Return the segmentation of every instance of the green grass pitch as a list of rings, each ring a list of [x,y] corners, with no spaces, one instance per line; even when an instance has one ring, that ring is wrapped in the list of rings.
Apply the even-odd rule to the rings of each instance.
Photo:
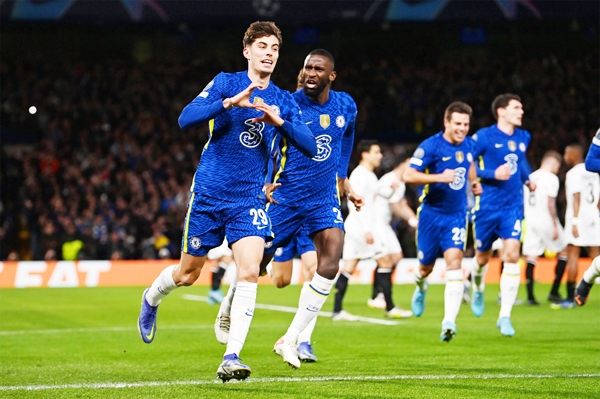
[[[105,288],[0,290],[0,397],[5,398],[188,398],[537,398],[600,398],[600,288],[595,287],[585,307],[569,310],[551,310],[546,303],[539,307],[515,306],[512,317],[516,335],[511,338],[502,337],[495,325],[499,307],[496,302],[498,286],[488,285],[486,296],[486,311],[482,318],[474,318],[468,305],[463,305],[457,321],[458,335],[449,343],[440,342],[439,337],[443,312],[443,286],[431,286],[423,317],[400,320],[398,325],[381,325],[363,322],[333,322],[327,317],[320,317],[313,337],[314,349],[320,361],[292,371],[272,350],[273,344],[286,330],[293,317],[292,313],[257,308],[241,358],[254,370],[248,381],[222,384],[214,378],[225,348],[216,342],[212,328],[218,307],[187,299],[186,295],[206,295],[208,286],[177,289],[163,303],[159,311],[157,337],[151,345],[144,344],[138,335],[136,324],[142,288]],[[294,286],[281,290],[268,286],[259,286],[257,303],[296,307],[300,286]],[[357,315],[381,319],[384,312],[366,308],[369,286],[351,285],[346,296],[346,310]],[[398,305],[409,309],[413,286],[395,286],[395,297]],[[541,300],[548,291],[548,286],[538,285],[535,290]],[[323,309],[330,312],[333,303],[330,298]]]

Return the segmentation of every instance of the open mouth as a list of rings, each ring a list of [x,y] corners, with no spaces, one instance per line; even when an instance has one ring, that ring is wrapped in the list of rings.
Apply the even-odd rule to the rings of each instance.
[[[317,87],[317,83],[316,81],[311,79],[307,79],[305,83],[305,86],[310,89],[315,89]]]
[[[266,66],[271,67],[273,66],[273,61],[269,59],[268,59],[261,61],[262,64]]]

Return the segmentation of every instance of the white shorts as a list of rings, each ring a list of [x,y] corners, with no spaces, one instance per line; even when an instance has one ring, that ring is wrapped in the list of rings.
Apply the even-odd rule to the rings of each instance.
[[[208,252],[207,257],[210,260],[217,260],[224,256],[232,256],[232,251],[228,246],[228,244],[227,239],[224,239],[223,243],[218,247],[212,249]]]
[[[378,259],[387,254],[387,252],[383,238],[379,231],[371,231],[375,242],[372,244],[367,244],[365,237],[365,232],[360,229],[350,229],[346,226],[346,233],[344,241],[343,253],[342,256],[343,260],[368,259]]]
[[[380,227],[380,233],[384,242],[385,250],[387,254],[395,254],[402,253],[402,249],[399,241],[396,234],[390,225],[386,224],[386,225]]]
[[[552,239],[553,230],[553,226],[532,226],[528,223],[526,227],[522,249],[523,255],[530,256],[540,256],[547,250],[557,253],[561,252],[566,248],[567,244],[566,238],[562,226],[558,225],[558,238],[555,240]]]
[[[572,232],[572,226],[571,221],[567,221],[565,228],[565,236],[568,244],[571,244],[575,246],[581,247],[600,246],[600,221],[596,218],[580,219],[578,229],[579,237],[575,238]]]

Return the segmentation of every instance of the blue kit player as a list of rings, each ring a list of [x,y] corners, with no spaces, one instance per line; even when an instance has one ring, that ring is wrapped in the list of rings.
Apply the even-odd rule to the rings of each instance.
[[[521,223],[523,216],[523,185],[535,192],[536,184],[528,178],[531,170],[526,158],[526,151],[530,141],[530,133],[520,128],[524,112],[520,97],[514,94],[501,94],[495,98],[492,104],[492,111],[497,120],[497,124],[481,129],[473,136],[476,142],[474,155],[477,165],[477,174],[480,179],[483,190],[482,195],[476,200],[473,218],[476,253],[473,261],[472,284],[473,291],[471,305],[473,313],[478,317],[482,315],[484,310],[484,278],[488,263],[492,253],[492,243],[498,238],[502,239],[503,247],[501,259],[504,265],[500,281],[501,307],[497,325],[502,335],[510,337],[515,334],[510,317],[517,295],[520,282],[520,272],[519,261],[520,253]]]
[[[333,57],[328,51],[320,49],[311,52],[306,58],[303,71],[303,88],[292,95],[300,107],[306,124],[311,130],[317,142],[318,154],[310,158],[305,157],[283,137],[279,145],[280,162],[271,188],[278,187],[275,191],[268,190],[267,195],[271,203],[268,210],[273,226],[274,240],[272,246],[266,249],[261,267],[265,270],[277,248],[286,246],[300,229],[312,238],[318,253],[317,269],[307,289],[302,292],[299,302],[300,306],[287,332],[275,343],[274,350],[287,363],[296,369],[300,367],[296,344],[299,336],[318,314],[328,296],[338,271],[344,235],[344,225],[340,205],[338,186],[343,186],[344,194],[359,207],[362,199],[355,196],[345,179],[352,148],[357,111],[355,101],[346,93],[329,89],[336,76]],[[218,340],[226,334],[223,329],[222,334],[217,333]],[[223,307],[219,316],[223,314]]]
[[[163,298],[178,287],[192,285],[197,279],[206,260],[208,251],[220,245],[226,236],[232,250],[237,270],[237,291],[230,310],[230,331],[223,361],[217,371],[217,377],[225,382],[233,378],[241,380],[247,378],[251,372],[250,367],[241,363],[239,357],[252,321],[255,306],[259,268],[266,242],[272,239],[271,224],[265,208],[265,200],[262,189],[267,169],[271,144],[280,133],[287,142],[300,147],[303,154],[312,157],[318,155],[314,137],[303,121],[297,104],[290,94],[274,85],[269,79],[277,62],[282,41],[280,29],[273,22],[255,22],[247,29],[243,41],[243,55],[248,61],[248,71],[218,74],[191,103],[184,108],[179,118],[180,127],[186,128],[209,122],[209,140],[205,146],[191,186],[191,193],[184,225],[180,263],[167,267],[144,293],[138,326],[143,342],[150,343],[155,338],[157,309]]]
[[[415,151],[403,178],[406,183],[420,184],[425,185],[418,214],[417,243],[419,267],[415,269],[415,282],[417,286],[412,298],[412,309],[415,316],[421,316],[424,312],[427,287],[426,277],[432,272],[436,260],[442,253],[446,263],[446,274],[447,280],[444,297],[445,309],[440,340],[448,342],[457,334],[456,319],[461,305],[463,293],[463,274],[461,265],[466,242],[467,212],[467,190],[470,184],[475,195],[481,194],[481,187],[477,180],[473,157],[475,142],[468,136],[472,108],[464,102],[453,102],[446,108],[444,116],[444,131],[425,140]]]

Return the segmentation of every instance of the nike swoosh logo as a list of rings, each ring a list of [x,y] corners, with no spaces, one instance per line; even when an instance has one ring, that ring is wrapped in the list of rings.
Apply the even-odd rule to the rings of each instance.
[[[442,161],[447,161],[453,157],[444,157],[443,156]]]
[[[155,332],[155,327],[153,324],[151,332],[148,336],[147,334],[146,337],[148,340],[152,340]]]
[[[254,315],[251,313],[246,312],[245,315],[248,316],[252,317]]]
[[[264,229],[268,226],[258,226],[257,229],[260,230]]]
[[[503,144],[495,144],[495,148],[499,148],[503,147]]]

